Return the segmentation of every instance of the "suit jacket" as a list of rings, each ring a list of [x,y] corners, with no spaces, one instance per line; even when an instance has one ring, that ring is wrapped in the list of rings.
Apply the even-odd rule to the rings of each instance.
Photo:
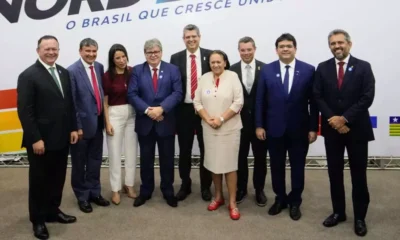
[[[44,140],[45,150],[58,150],[62,149],[68,145],[70,140],[70,132],[77,130],[74,107],[72,102],[72,98],[70,88],[70,79],[68,71],[64,68],[56,64],[56,66],[63,90],[63,94],[48,71],[38,59],[34,64],[21,73],[18,78],[17,91],[18,95],[17,100],[18,115],[23,129],[23,134],[22,147],[32,147],[32,144],[40,140]]]
[[[182,83],[182,92],[183,96],[182,99],[182,103],[184,100],[186,95],[187,85],[187,51],[186,49],[184,50],[179,52],[172,55],[170,61],[171,64],[175,65],[180,68],[179,69]],[[202,71],[201,75],[203,75],[211,70],[209,62],[209,57],[212,51],[207,49],[201,48],[200,47],[200,51],[201,67]]]
[[[98,113],[95,95],[91,82],[92,82],[87,73],[81,59],[80,59],[74,63],[70,66],[68,68],[71,78],[71,86],[73,99],[76,111],[77,124],[78,128],[83,130],[83,137],[88,139],[94,137],[97,131],[98,127],[104,128],[104,122],[103,118],[98,116]],[[104,93],[102,87],[102,77],[104,74],[104,69],[103,65],[97,62],[94,62],[94,67],[100,93],[101,107],[101,111],[100,115],[104,114],[103,113],[103,107]]]
[[[368,109],[373,103],[375,92],[375,79],[370,64],[367,62],[350,56],[341,89],[338,88],[337,71],[335,59],[333,58],[319,64],[316,71],[316,76],[314,86],[314,95],[319,107],[321,114],[321,135],[327,137],[338,132],[329,125],[327,120],[333,116],[344,116],[349,122],[345,124],[350,128],[349,134],[353,139],[370,141],[374,140],[374,135]]]
[[[292,86],[288,98],[284,92],[284,88],[281,77],[282,75],[280,68],[280,62],[276,61],[266,65],[262,69],[256,97],[256,127],[261,127],[266,129],[267,135],[273,137],[281,137],[286,131],[293,137],[304,137],[309,131],[313,131],[317,132],[318,128],[318,111],[312,93],[315,68],[307,63],[300,61],[296,59]],[[266,109],[266,113],[262,114],[264,109]]]
[[[266,64],[260,61],[256,60],[255,61],[256,66],[254,80],[250,93],[248,93],[245,86],[243,82],[243,78],[241,65],[241,61],[240,61],[236,63],[231,66],[230,70],[238,74],[243,89],[244,101],[243,107],[241,111],[241,117],[243,124],[244,128],[251,127],[251,128],[254,133],[254,117],[255,117],[254,113],[257,88],[259,80],[261,68]]]
[[[129,102],[135,109],[137,114],[136,119],[135,129],[138,134],[143,136],[148,135],[153,127],[159,136],[167,136],[175,134],[175,125],[176,121],[175,112],[175,108],[182,98],[182,83],[178,67],[174,65],[161,61],[159,73],[157,92],[154,91],[152,80],[152,76],[148,62],[134,66],[130,79],[127,96]],[[144,113],[148,107],[155,107],[160,105],[164,110],[163,117],[165,118],[160,122],[154,121]]]

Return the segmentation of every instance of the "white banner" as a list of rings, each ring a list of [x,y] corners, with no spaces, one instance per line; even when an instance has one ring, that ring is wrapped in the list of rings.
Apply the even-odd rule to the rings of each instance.
[[[115,43],[121,43],[127,48],[131,66],[145,61],[143,50],[144,42],[151,38],[157,38],[163,43],[163,60],[168,62],[172,54],[185,48],[182,38],[184,25],[195,24],[200,28],[202,37],[200,46],[210,49],[220,49],[227,52],[231,64],[240,60],[236,43],[242,36],[250,36],[255,39],[257,47],[256,58],[267,63],[276,60],[275,41],[282,33],[288,32],[294,35],[297,41],[297,58],[315,66],[319,63],[333,57],[328,46],[327,34],[335,28],[342,28],[349,32],[353,41],[352,55],[371,63],[376,80],[376,98],[370,110],[371,116],[376,116],[375,141],[370,144],[370,155],[388,156],[393,155],[400,156],[400,137],[389,136],[389,127],[390,117],[400,116],[400,110],[398,106],[398,70],[397,61],[400,51],[395,45],[400,32],[398,25],[400,18],[398,11],[400,2],[392,0],[383,1],[369,0],[339,0],[331,1],[309,0],[148,0],[23,0],[0,0],[0,24],[1,34],[0,43],[2,47],[0,71],[2,75],[0,83],[0,152],[16,152],[20,150],[21,132],[15,109],[15,91],[18,75],[37,59],[36,48],[38,39],[42,36],[48,34],[56,36],[60,44],[60,54],[58,64],[67,67],[79,58],[79,43],[83,38],[90,37],[99,42],[98,60],[107,68],[107,56],[109,48]],[[309,156],[325,156],[323,138],[319,137],[316,143],[311,144]],[[194,145],[194,154],[198,153],[197,141]]]

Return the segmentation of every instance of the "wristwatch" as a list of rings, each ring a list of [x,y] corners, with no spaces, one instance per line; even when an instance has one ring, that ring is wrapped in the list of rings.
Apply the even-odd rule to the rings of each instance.
[[[224,123],[224,119],[221,115],[220,120],[223,124]]]

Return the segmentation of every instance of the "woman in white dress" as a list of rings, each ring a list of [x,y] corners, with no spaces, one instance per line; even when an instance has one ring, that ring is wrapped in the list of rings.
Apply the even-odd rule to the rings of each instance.
[[[218,50],[211,52],[210,59],[210,65],[212,71],[205,74],[200,78],[198,86],[195,93],[194,104],[196,110],[202,119],[203,133],[205,152],[204,166],[213,173],[213,181],[215,188],[215,197],[209,205],[208,210],[212,211],[217,209],[226,202],[222,193],[222,184],[223,174],[225,176],[229,194],[229,203],[228,207],[231,219],[236,220],[240,218],[240,214],[236,204],[236,189],[237,179],[238,157],[240,141],[240,133],[242,126],[241,118],[239,113],[243,104],[243,90],[239,79],[236,73],[225,69],[227,65],[227,57],[224,52]]]

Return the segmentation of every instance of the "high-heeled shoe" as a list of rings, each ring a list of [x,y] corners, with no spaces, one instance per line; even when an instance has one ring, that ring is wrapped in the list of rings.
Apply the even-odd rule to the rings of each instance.
[[[129,198],[136,199],[137,197],[137,195],[133,187],[129,187],[125,185],[124,184],[123,190],[124,188],[124,193],[126,193],[127,194]]]
[[[111,201],[114,205],[119,205],[121,201],[120,199],[120,195],[119,192],[112,192],[112,196]]]

